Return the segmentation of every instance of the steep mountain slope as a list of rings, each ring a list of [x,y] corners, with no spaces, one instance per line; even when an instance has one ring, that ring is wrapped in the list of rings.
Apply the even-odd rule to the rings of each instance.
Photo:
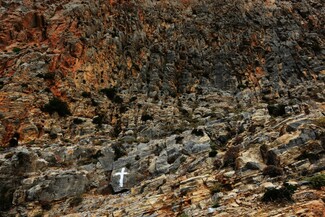
[[[303,1],[206,0],[154,1],[145,0],[123,1],[41,0],[25,1],[1,0],[0,5],[0,127],[0,210],[3,215],[34,216],[175,216],[179,215],[200,216],[212,215],[231,216],[304,215],[325,216],[324,193],[321,188],[312,191],[308,177],[323,173],[325,166],[324,95],[325,67],[324,31],[325,9],[323,0]],[[277,188],[282,186],[287,195],[276,193]],[[298,190],[288,190],[288,182]],[[274,196],[263,197],[265,191]],[[274,203],[263,202],[263,198]]]

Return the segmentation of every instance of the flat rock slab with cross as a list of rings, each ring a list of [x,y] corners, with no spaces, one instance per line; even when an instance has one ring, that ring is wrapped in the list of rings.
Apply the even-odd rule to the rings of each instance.
[[[113,170],[111,174],[111,184],[113,188],[114,192],[120,192],[124,190],[128,190],[135,185],[135,179],[134,174],[125,167],[121,167],[123,168],[115,169]]]

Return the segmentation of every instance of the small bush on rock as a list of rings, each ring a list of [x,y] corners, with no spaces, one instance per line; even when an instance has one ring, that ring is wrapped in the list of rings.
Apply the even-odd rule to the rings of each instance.
[[[284,186],[278,189],[276,188],[267,189],[265,193],[262,198],[262,201],[265,202],[289,202],[293,201],[292,196],[296,189],[296,187],[288,184],[285,184]]]
[[[95,116],[92,121],[92,123],[98,125],[96,126],[101,127],[102,125],[103,124],[107,122],[106,120],[106,116],[104,114],[100,114],[96,116]]]
[[[63,101],[58,98],[54,97],[56,98],[51,99],[47,105],[46,103],[42,109],[40,109],[44,112],[48,112],[46,113],[52,114],[56,112],[62,117],[64,117],[70,115],[71,115],[71,113],[70,111],[67,103]]]
[[[84,92],[81,93],[81,96],[85,98],[90,98],[91,97],[91,93],[89,92],[84,91]]]
[[[151,115],[147,114],[143,114],[141,117],[141,121],[144,121],[145,122],[149,120],[153,120],[153,117]]]
[[[123,103],[123,99],[119,96],[117,95],[117,91],[115,87],[111,87],[113,88],[105,88],[99,91],[104,94],[105,94],[107,98],[111,100],[113,102],[119,104]]]
[[[217,149],[217,145],[213,142],[210,143],[211,151],[209,153],[209,157],[214,157],[218,154]]]
[[[13,52],[18,53],[22,50],[21,49],[17,47],[14,47],[12,50]]]
[[[286,114],[285,109],[286,105],[280,104],[276,104],[272,105],[268,105],[267,108],[270,115],[274,117],[283,116]]]
[[[217,202],[213,204],[212,207],[212,208],[216,208],[220,207],[220,204]]]
[[[316,175],[312,177],[309,179],[310,183],[310,186],[314,188],[315,189],[320,189],[325,186],[325,174],[318,174],[320,175]]]

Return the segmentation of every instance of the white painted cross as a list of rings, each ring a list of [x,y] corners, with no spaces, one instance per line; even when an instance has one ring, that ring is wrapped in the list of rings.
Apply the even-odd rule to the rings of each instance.
[[[120,177],[119,183],[120,187],[123,187],[124,174],[125,175],[130,173],[125,172],[125,168],[123,167],[121,170],[121,172],[115,173],[114,176],[115,176],[119,175]]]

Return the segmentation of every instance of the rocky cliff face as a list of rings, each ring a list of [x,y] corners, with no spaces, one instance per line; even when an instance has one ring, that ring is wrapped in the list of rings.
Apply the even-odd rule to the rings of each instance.
[[[303,1],[259,1],[239,0],[233,1],[211,0],[151,1],[147,0],[121,1],[64,1],[23,1],[1,0],[0,5],[0,193],[0,215],[7,216],[192,216],[277,216],[296,215],[325,216],[324,198],[325,138],[324,124],[325,102],[325,52],[324,45],[325,9],[323,0]]]

